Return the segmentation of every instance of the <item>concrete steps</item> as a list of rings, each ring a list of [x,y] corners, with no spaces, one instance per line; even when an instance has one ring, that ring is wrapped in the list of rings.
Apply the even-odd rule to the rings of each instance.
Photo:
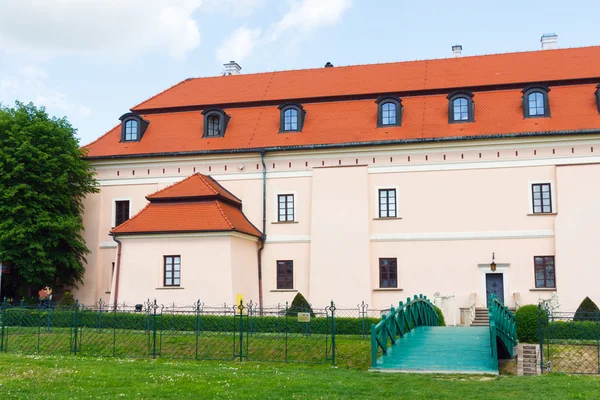
[[[489,312],[487,308],[476,308],[475,311],[475,318],[471,325],[471,326],[478,327],[482,327],[489,326]],[[508,309],[514,313],[515,309],[514,308],[510,308]]]

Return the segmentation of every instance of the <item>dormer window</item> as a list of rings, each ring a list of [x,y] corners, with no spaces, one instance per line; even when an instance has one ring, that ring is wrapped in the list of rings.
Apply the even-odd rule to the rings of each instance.
[[[204,130],[203,137],[215,138],[216,137],[223,137],[225,133],[229,119],[229,115],[225,114],[223,110],[214,108],[205,110],[201,113],[204,115]]]
[[[149,122],[141,118],[142,117],[135,113],[127,113],[120,117],[122,129],[121,130],[121,142],[129,142],[140,141],[142,137],[145,132]]]
[[[303,124],[306,113],[301,104],[288,104],[290,103],[279,106],[280,114],[280,133],[291,132],[302,132]]]
[[[534,86],[530,86],[522,90],[523,96],[523,112],[525,118],[548,117],[550,116],[550,109],[548,96],[549,88],[545,86],[538,85]]]
[[[598,84],[595,93],[596,103],[599,114],[600,112],[600,84]]]
[[[474,122],[474,109],[473,94],[469,92],[454,92],[447,97],[449,101],[448,119],[449,123],[453,123]]]
[[[402,111],[403,109],[400,98],[392,96],[385,96],[377,99],[376,102],[378,106],[378,114],[377,127],[401,126],[402,118]]]

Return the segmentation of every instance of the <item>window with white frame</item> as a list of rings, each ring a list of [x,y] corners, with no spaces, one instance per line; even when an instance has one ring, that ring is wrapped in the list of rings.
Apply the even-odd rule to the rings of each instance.
[[[553,213],[552,201],[551,183],[535,183],[531,185],[532,195],[532,210],[534,214]]]
[[[294,222],[294,194],[278,194],[278,222]]]
[[[164,256],[164,287],[180,286],[181,262],[181,257],[178,255],[172,255],[168,256]]]
[[[379,218],[393,218],[397,217],[397,208],[396,193],[396,189],[379,189]]]
[[[115,227],[120,225],[126,221],[130,218],[130,200],[116,200],[114,204],[115,205],[114,224]]]

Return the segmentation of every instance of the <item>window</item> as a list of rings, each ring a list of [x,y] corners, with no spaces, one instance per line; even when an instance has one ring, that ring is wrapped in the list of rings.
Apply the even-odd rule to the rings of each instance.
[[[294,221],[294,194],[284,194],[282,195],[278,195],[278,222],[290,222]]]
[[[277,261],[277,289],[293,289],[293,261],[289,260],[283,261]]]
[[[377,127],[401,126],[402,110],[402,106],[400,98],[391,96],[385,96],[377,99],[378,110],[378,114]]]
[[[230,117],[223,110],[214,108],[205,110],[201,113],[204,115],[204,130],[203,137],[214,138],[223,137],[225,133]]]
[[[552,213],[551,183],[541,183],[539,184],[532,184],[532,203],[533,207],[532,209],[534,214],[543,213]]]
[[[600,84],[598,84],[595,92],[595,96],[597,108],[599,113],[600,113]]]
[[[555,256],[534,256],[535,280],[535,288],[556,288],[555,273]]]
[[[208,123],[208,127],[207,136],[210,137],[221,136],[220,131],[220,120],[219,116],[215,115],[212,115],[207,118]]]
[[[178,255],[174,256],[164,256],[164,286],[180,286],[181,261],[181,257]]]
[[[396,203],[396,189],[379,189],[379,218],[393,218],[397,217]]]
[[[121,121],[121,142],[130,141],[140,141],[145,131],[149,124],[149,122],[141,118],[138,114],[134,113],[126,113],[119,118]]]
[[[130,218],[130,204],[129,200],[121,200],[119,201],[115,201],[115,226],[119,226]]]
[[[474,111],[473,94],[468,92],[454,92],[448,96],[449,102],[449,109],[448,111],[449,123],[474,122]]]
[[[125,123],[125,140],[128,141],[137,141],[138,139],[138,122],[135,120],[130,120]]]
[[[523,90],[523,110],[525,118],[540,117],[549,117],[550,113],[548,97],[549,88],[544,86],[531,86]]]
[[[294,103],[282,104],[284,105],[279,106],[280,114],[280,133],[293,132],[298,132],[302,131],[305,115],[306,113],[302,106],[302,105]]]
[[[397,271],[397,258],[379,258],[379,264],[380,288],[398,288]]]
[[[298,110],[297,110],[293,108],[289,108],[291,109],[287,109],[284,113],[284,130],[287,131],[297,131],[298,129]]]

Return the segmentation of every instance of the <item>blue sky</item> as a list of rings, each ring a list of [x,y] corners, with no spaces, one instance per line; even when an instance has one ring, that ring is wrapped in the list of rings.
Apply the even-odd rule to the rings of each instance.
[[[600,45],[600,2],[591,0],[584,1],[528,0],[480,1],[306,0],[0,0],[0,103],[11,106],[17,100],[45,105],[50,114],[67,117],[76,128],[83,144],[90,142],[118,123],[118,117],[143,100],[188,77],[220,75],[223,61],[236,60],[241,64],[243,73],[321,67],[329,60],[335,65],[359,64],[450,57],[452,44],[462,44],[464,56],[540,49],[540,34],[556,31],[560,47]]]

